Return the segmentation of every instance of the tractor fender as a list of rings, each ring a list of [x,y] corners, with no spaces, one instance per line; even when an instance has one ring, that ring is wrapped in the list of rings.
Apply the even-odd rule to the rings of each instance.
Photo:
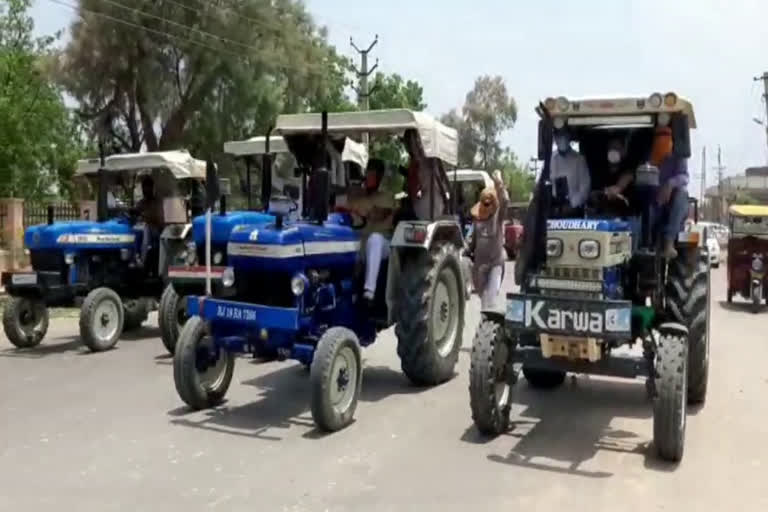
[[[401,221],[396,227],[391,243],[391,247],[396,248],[420,248],[427,249],[431,248],[434,243],[444,241],[449,241],[459,247],[463,247],[465,242],[458,222],[451,219],[446,220],[428,221]]]

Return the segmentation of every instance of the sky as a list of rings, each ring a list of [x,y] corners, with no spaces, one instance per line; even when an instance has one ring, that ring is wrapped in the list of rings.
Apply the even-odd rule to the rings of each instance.
[[[614,94],[647,96],[654,92],[674,91],[693,102],[698,128],[692,134],[691,193],[699,195],[702,147],[707,149],[707,185],[716,184],[716,149],[721,146],[725,176],[743,173],[746,167],[766,164],[768,153],[765,130],[752,119],[766,120],[762,83],[752,79],[768,70],[768,32],[763,28],[768,15],[768,3],[763,0],[734,0],[728,3],[710,0],[538,0],[534,2],[518,0],[389,0],[385,2],[338,0],[306,0],[306,5],[321,25],[328,27],[330,40],[339,51],[353,58],[357,55],[348,43],[351,36],[360,48],[367,45],[377,33],[380,41],[371,54],[383,72],[399,74],[422,83],[429,112],[437,116],[461,105],[478,75],[501,75],[519,107],[518,123],[502,138],[524,162],[536,153],[536,116],[533,110],[537,102],[549,96],[584,96]],[[46,0],[35,0],[33,14],[38,34],[67,28],[73,17],[71,10]]]

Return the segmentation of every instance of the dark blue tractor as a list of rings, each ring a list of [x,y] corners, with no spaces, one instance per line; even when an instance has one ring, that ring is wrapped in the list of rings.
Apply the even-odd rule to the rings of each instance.
[[[408,135],[417,141],[421,133],[441,136],[411,148],[429,170],[423,175],[432,177],[436,193],[449,187],[441,158],[455,158],[453,131],[422,114],[405,111],[376,111],[330,115],[310,114],[279,116],[276,131],[285,138],[302,171],[304,210],[298,222],[286,218],[295,205],[291,199],[272,197],[270,212],[276,221],[258,225],[239,225],[232,230],[227,249],[227,266],[211,266],[210,294],[188,297],[189,318],[180,333],[174,357],[174,380],[178,394],[191,408],[202,409],[221,403],[231,383],[236,355],[273,352],[281,359],[295,359],[310,368],[312,416],[319,427],[333,432],[351,423],[358,400],[362,376],[361,347],[373,343],[381,330],[395,324],[403,372],[418,385],[435,385],[452,378],[462,338],[465,299],[461,258],[463,241],[457,219],[449,214],[451,206],[445,195],[429,200],[440,214],[423,219],[402,220],[396,227],[389,258],[382,262],[373,303],[362,301],[363,268],[360,231],[366,220],[339,213],[330,213],[333,182],[353,170],[342,158],[356,145],[345,136],[362,132]]]
[[[102,351],[114,346],[123,331],[138,327],[148,316],[152,301],[160,297],[167,278],[167,268],[182,255],[190,235],[189,219],[195,208],[197,193],[202,194],[201,183],[205,176],[204,163],[194,159],[185,151],[115,155],[102,160],[80,161],[77,178],[89,179],[98,191],[97,220],[57,222],[49,210],[48,224],[29,227],[23,236],[31,261],[32,271],[2,273],[2,282],[11,298],[3,313],[3,325],[7,338],[18,348],[31,348],[40,343],[47,332],[50,307],[80,307],[80,336],[84,344],[93,351]],[[152,176],[155,194],[154,207],[161,224],[150,229],[143,220],[143,213],[134,207],[134,193],[141,176]]]

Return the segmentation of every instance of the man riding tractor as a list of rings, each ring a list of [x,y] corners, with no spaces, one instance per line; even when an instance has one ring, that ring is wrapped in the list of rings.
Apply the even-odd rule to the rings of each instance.
[[[335,431],[351,423],[359,396],[362,373],[361,347],[375,342],[378,331],[396,323],[397,350],[404,373],[418,385],[436,385],[452,378],[461,344],[465,301],[460,255],[464,245],[460,226],[453,215],[445,166],[456,164],[456,132],[424,114],[403,109],[346,113],[282,115],[277,120],[275,132],[284,137],[298,163],[306,199],[303,215],[297,223],[286,219],[292,202],[274,197],[269,210],[277,220],[265,225],[242,225],[233,229],[228,246],[228,266],[210,269],[221,275],[221,287],[210,296],[189,297],[190,317],[180,335],[174,359],[174,378],[178,395],[192,408],[207,408],[221,402],[231,382],[235,354],[275,350],[280,358],[293,358],[310,367],[312,417],[321,429]],[[335,201],[330,192],[348,184],[353,167],[342,163],[350,137],[359,137],[363,132],[375,137],[402,137],[407,141],[417,179],[413,187],[414,211],[427,217],[400,221],[394,230],[388,257],[381,262],[371,303],[364,305],[365,287],[360,232],[368,221],[330,212]],[[366,162],[353,172],[367,168]]]
[[[48,307],[70,307],[82,305],[80,315],[80,338],[91,351],[102,351],[113,347],[124,330],[137,327],[148,317],[149,301],[160,297],[165,281],[167,268],[184,251],[193,212],[186,207],[194,201],[196,186],[204,177],[204,162],[193,159],[187,151],[112,155],[102,160],[80,161],[76,175],[90,179],[98,190],[98,221],[55,222],[51,215],[48,224],[30,227],[25,234],[25,244],[30,252],[32,271],[3,273],[1,281],[12,298],[4,312],[3,325],[9,340],[18,347],[28,348],[40,344],[48,329]],[[136,202],[135,192],[139,181],[144,195]]]
[[[643,97],[572,100],[563,97],[549,99],[540,107],[539,156],[545,162],[525,224],[526,238],[516,266],[516,279],[521,288],[519,294],[507,294],[506,312],[486,311],[473,341],[470,375],[470,401],[474,423],[483,434],[500,434],[509,424],[512,386],[517,382],[519,365],[530,387],[552,388],[564,383],[566,372],[598,374],[629,378],[646,375],[646,387],[653,400],[654,445],[661,458],[676,461],[682,458],[686,419],[686,403],[703,403],[707,388],[709,344],[709,266],[702,252],[703,235],[695,222],[686,228],[675,212],[665,207],[679,192],[669,181],[683,167],[664,163],[686,160],[690,153],[689,130],[697,127],[691,103],[673,93]],[[557,184],[550,173],[553,134],[565,131],[576,141],[590,174],[591,191],[586,202],[574,201],[574,190],[581,199],[583,179],[569,180],[571,173],[562,173]],[[656,149],[659,132],[673,139],[665,155]],[[623,142],[626,149],[616,163],[616,138]],[[637,353],[615,353],[622,346],[636,347]],[[632,179],[621,179],[626,171]]]

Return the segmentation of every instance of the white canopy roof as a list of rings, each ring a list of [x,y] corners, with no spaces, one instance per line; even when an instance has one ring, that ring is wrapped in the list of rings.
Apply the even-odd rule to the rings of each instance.
[[[265,151],[266,141],[266,136],[258,136],[246,140],[236,141],[229,141],[224,143],[224,152],[237,156],[264,155]],[[281,135],[270,136],[269,143],[269,149],[270,153],[285,153],[289,151],[286,143]]]
[[[328,113],[328,133],[340,133],[346,135],[356,135],[364,132],[377,133],[401,134],[409,129],[416,129],[420,136],[425,155],[430,158],[438,158],[452,165],[457,165],[458,139],[457,131],[441,123],[428,114],[404,109],[393,109],[356,112]],[[284,136],[305,133],[318,133],[321,129],[321,113],[308,113],[306,114],[287,114],[278,116],[276,124],[276,132]]]
[[[104,170],[108,172],[134,171],[163,168],[168,169],[176,179],[205,179],[206,162],[195,159],[185,150],[172,151],[123,154],[111,155],[105,159]],[[75,175],[84,175],[97,172],[100,167],[100,159],[79,160]]]
[[[461,183],[471,182],[482,183],[487,187],[494,185],[489,173],[483,170],[465,169],[459,169],[455,171],[449,171],[446,173],[449,180],[453,182],[454,180],[454,174],[456,177],[455,181]]]

